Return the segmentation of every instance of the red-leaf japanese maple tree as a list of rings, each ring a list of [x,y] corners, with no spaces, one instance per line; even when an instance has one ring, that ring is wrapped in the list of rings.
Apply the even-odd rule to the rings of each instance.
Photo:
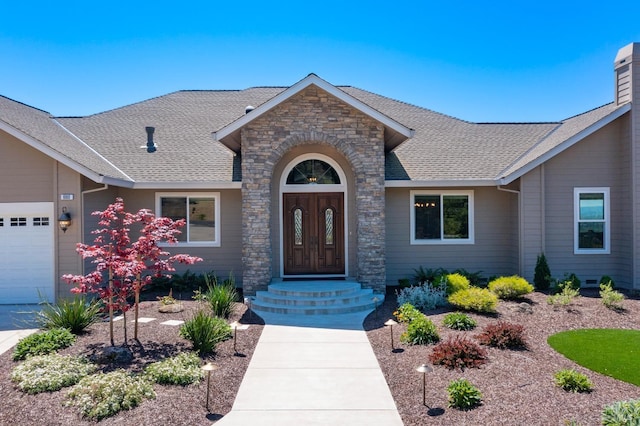
[[[109,205],[104,211],[96,211],[91,214],[100,217],[99,228],[91,232],[96,235],[93,245],[78,243],[76,250],[84,259],[91,258],[96,266],[95,270],[85,275],[64,274],[63,279],[70,284],[75,284],[72,293],[97,293],[109,312],[111,346],[114,346],[113,319],[113,311],[121,311],[125,315],[124,336],[125,344],[127,343],[126,322],[126,313],[131,307],[129,302],[130,296],[134,297],[135,318],[134,339],[138,339],[138,312],[139,298],[142,288],[150,282],[153,276],[159,276],[175,270],[174,263],[192,264],[203,259],[185,254],[172,255],[161,247],[159,243],[177,243],[176,236],[182,232],[178,229],[186,224],[184,219],[175,221],[165,217],[156,217],[150,210],[142,209],[135,213],[126,213],[123,198],[117,198],[114,203]],[[130,234],[132,225],[139,230],[139,238],[132,242]]]

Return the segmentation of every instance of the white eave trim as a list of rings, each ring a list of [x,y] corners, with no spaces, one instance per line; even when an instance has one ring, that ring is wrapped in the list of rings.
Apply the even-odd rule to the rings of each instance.
[[[470,179],[466,180],[463,179],[459,180],[385,180],[385,187],[390,188],[428,188],[451,187],[482,187],[497,186],[498,184],[497,180],[487,179]]]
[[[316,74],[311,74],[306,77],[253,110],[230,124],[213,133],[213,136],[216,141],[220,141],[238,130],[250,122],[311,85],[315,85],[351,106],[404,136],[409,139],[415,134],[414,130],[407,127],[365,104],[357,99],[320,78]]]
[[[572,146],[578,142],[606,126],[627,112],[631,110],[631,104],[629,103],[616,109],[608,115],[597,121],[540,156],[514,172],[502,177],[498,181],[498,185],[506,185],[510,183],[544,163]]]
[[[0,129],[15,137],[33,148],[59,162],[82,175],[98,183],[111,184],[119,186],[131,186],[133,182],[128,180],[109,177],[99,174],[72,160],[40,141],[4,122],[0,119]]]

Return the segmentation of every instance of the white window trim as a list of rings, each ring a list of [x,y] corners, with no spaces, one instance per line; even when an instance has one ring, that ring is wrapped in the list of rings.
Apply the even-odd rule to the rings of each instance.
[[[214,211],[215,219],[215,241],[195,242],[180,242],[173,244],[165,243],[161,245],[164,247],[221,247],[220,230],[221,230],[220,211],[220,192],[159,192],[155,194],[156,210],[156,215],[161,217],[161,199],[164,197],[182,197],[211,198],[215,198],[215,206]],[[188,223],[180,230],[183,232],[188,232]]]
[[[611,219],[610,218],[610,187],[575,187],[574,192],[574,254],[610,254]],[[579,203],[579,196],[584,193],[604,193],[604,249],[583,249],[579,248]]]
[[[446,245],[475,244],[474,212],[474,190],[444,190],[440,191],[432,190],[412,190],[410,193],[410,203],[409,207],[410,213],[410,245]],[[465,239],[415,239],[415,196],[421,196],[423,195],[437,195],[441,196],[454,195],[463,195],[468,197],[469,203],[469,210],[468,214],[469,226],[469,238]]]

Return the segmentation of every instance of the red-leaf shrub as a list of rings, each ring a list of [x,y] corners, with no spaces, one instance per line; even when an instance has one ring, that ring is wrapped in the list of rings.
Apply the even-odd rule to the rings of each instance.
[[[429,356],[429,361],[435,365],[442,365],[450,369],[478,368],[487,362],[486,351],[476,343],[466,338],[456,336],[440,343],[435,346],[432,352]]]
[[[498,322],[487,325],[476,337],[480,344],[494,347],[502,349],[524,348],[528,347],[524,335],[524,328],[522,325],[514,324],[502,321],[498,321]]]

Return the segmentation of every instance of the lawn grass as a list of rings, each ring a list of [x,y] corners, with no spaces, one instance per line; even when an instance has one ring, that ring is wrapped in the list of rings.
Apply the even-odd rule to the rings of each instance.
[[[581,329],[562,332],[549,336],[547,341],[552,348],[582,366],[596,372],[630,383],[640,386],[640,370],[637,364],[640,353],[640,331],[636,330],[612,329]]]

